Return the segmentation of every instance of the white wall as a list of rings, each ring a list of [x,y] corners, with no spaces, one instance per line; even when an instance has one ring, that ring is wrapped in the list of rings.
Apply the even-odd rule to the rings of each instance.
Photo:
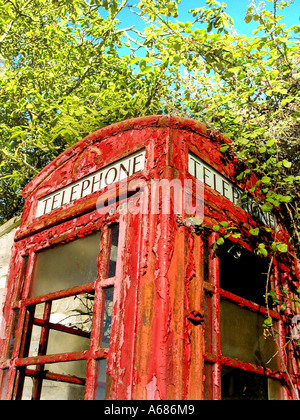
[[[2,322],[2,310],[6,292],[7,286],[7,281],[8,277],[12,246],[13,246],[15,234],[20,225],[21,221],[21,217],[19,216],[13,218],[0,227],[0,326]]]

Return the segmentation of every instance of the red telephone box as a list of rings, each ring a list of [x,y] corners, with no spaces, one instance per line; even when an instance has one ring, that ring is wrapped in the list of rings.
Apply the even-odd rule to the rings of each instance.
[[[196,121],[169,116],[152,116],[129,120],[101,129],[74,145],[43,169],[23,191],[25,202],[22,224],[15,238],[1,336],[1,394],[3,399],[78,399],[189,400],[212,399],[297,399],[299,390],[298,364],[295,354],[295,341],[285,342],[287,331],[292,328],[288,308],[283,314],[276,305],[268,306],[264,297],[266,290],[278,289],[281,284],[300,284],[294,260],[274,261],[270,270],[268,259],[257,255],[247,232],[260,226],[268,226],[266,237],[276,230],[277,239],[285,239],[286,235],[273,217],[263,212],[251,202],[241,203],[243,185],[237,185],[236,176],[239,169],[235,158],[220,152],[220,146],[231,142]],[[274,337],[267,337],[263,324],[267,318],[279,334]],[[237,230],[225,241],[220,233],[229,226]]]

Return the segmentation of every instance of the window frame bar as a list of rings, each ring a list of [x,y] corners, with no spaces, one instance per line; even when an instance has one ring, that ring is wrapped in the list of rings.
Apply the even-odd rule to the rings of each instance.
[[[212,364],[214,378],[213,379],[213,389],[209,391],[209,395],[212,395],[214,400],[221,400],[221,374],[222,366],[228,366],[243,369],[243,370],[259,374],[288,383],[287,373],[283,371],[279,372],[271,369],[223,356],[220,339],[221,334],[220,302],[222,297],[227,300],[245,308],[266,316],[270,316],[278,321],[280,330],[284,329],[282,317],[279,312],[259,305],[249,300],[240,297],[219,287],[220,281],[219,262],[219,258],[217,254],[213,252],[212,247],[219,237],[218,232],[212,232],[208,235],[209,257],[209,281],[203,281],[203,294],[207,293],[211,294],[212,303],[211,308],[212,314],[210,315],[214,321],[213,324],[213,331],[208,336],[212,341],[210,345],[214,353],[204,351],[204,362]],[[283,338],[280,339],[280,357],[284,357],[283,353]],[[275,269],[275,284],[278,285],[278,273]],[[285,398],[287,395],[286,386],[283,386],[283,392]]]

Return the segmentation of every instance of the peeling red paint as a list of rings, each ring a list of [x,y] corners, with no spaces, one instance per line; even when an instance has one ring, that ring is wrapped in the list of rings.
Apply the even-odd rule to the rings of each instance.
[[[224,298],[235,299],[229,292],[219,290],[218,282],[219,268],[217,256],[211,252],[209,256],[209,283],[204,277],[204,251],[203,238],[193,232],[191,228],[179,223],[177,214],[151,214],[149,201],[146,214],[109,214],[98,216],[96,205],[99,193],[94,193],[35,219],[37,200],[94,172],[136,151],[146,148],[146,167],[137,177],[148,183],[152,179],[194,179],[188,172],[188,151],[192,152],[234,183],[238,168],[237,162],[231,154],[224,156],[220,151],[220,145],[231,140],[209,130],[205,125],[192,120],[168,116],[153,116],[121,122],[93,133],[69,149],[48,165],[24,190],[25,205],[21,227],[17,234],[13,253],[7,298],[4,310],[5,325],[1,336],[2,342],[1,369],[10,368],[6,398],[17,398],[14,386],[17,369],[35,364],[55,363],[61,360],[88,360],[85,397],[92,400],[95,396],[97,360],[107,357],[108,367],[107,399],[161,399],[165,400],[204,399],[204,362],[214,363],[215,398],[220,398],[220,368],[224,364],[288,381],[284,372],[276,372],[223,357],[220,342],[220,306],[214,296],[216,290]],[[90,341],[90,350],[60,355],[43,355],[32,358],[20,356],[24,323],[19,322],[16,333],[15,350],[11,357],[7,357],[13,325],[13,312],[18,307],[25,321],[25,308],[33,304],[85,291],[95,290],[95,314],[101,313],[102,304],[101,289],[113,284],[115,291],[112,329],[109,350],[100,348],[101,317],[96,315]],[[98,260],[98,276],[94,283],[86,284],[67,291],[59,291],[41,298],[30,296],[30,278],[36,253],[48,247],[84,236],[98,230],[102,231],[101,248]],[[210,227],[226,219],[242,231],[244,243],[251,248],[247,241],[249,228],[257,227],[257,222],[248,214],[212,189],[206,186],[204,191],[205,205],[204,224]],[[103,277],[107,264],[107,227],[116,222],[120,224],[118,269],[114,280],[109,281]],[[204,291],[212,294],[214,316],[212,330],[207,332],[210,337],[215,336],[214,353],[205,351],[204,333],[208,328],[204,314]],[[291,273],[291,259],[276,265],[279,273]],[[267,311],[240,298],[239,304],[267,315]],[[118,196],[122,197],[129,179],[117,185]],[[24,273],[23,258],[27,254],[29,258],[26,278]],[[288,237],[281,227],[277,234],[277,240]],[[110,198],[114,192],[109,187],[100,192]],[[299,387],[298,371],[294,371],[293,380]],[[210,237],[210,247],[219,235],[213,233]],[[282,319],[278,312],[271,312],[275,319]],[[294,356],[290,356],[296,370],[298,365]],[[292,274],[299,283],[299,272]]]

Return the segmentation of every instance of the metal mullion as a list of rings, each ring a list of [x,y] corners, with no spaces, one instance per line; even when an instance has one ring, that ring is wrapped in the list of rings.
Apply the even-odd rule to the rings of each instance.
[[[212,297],[212,302],[214,321],[214,332],[213,351],[217,356],[217,361],[214,368],[214,387],[213,394],[215,400],[221,400],[221,359],[222,355],[221,352],[220,329],[220,304],[219,285],[220,281],[219,270],[219,257],[211,257],[211,261],[210,272],[211,282],[214,286],[215,290]],[[213,244],[217,241],[218,237],[218,233],[212,233],[210,240],[210,248],[212,248]]]
[[[289,371],[288,361],[288,357],[286,351],[286,344],[285,340],[286,334],[285,326],[281,317],[278,323],[279,329],[279,344],[275,341],[279,351],[282,368],[286,377],[286,383],[290,381],[292,385],[292,392],[294,392],[296,399],[299,399],[299,392],[292,382],[292,377],[299,377],[299,366],[293,352],[290,353],[290,357],[291,369],[293,369],[293,373]],[[281,293],[280,286],[283,282],[280,280],[280,276],[278,268],[278,264],[274,264],[274,279],[276,292],[279,297]],[[288,398],[287,386],[283,387],[284,398],[287,400]],[[291,309],[288,304],[287,310],[290,316],[292,314]],[[290,291],[288,280],[284,286]],[[280,310],[280,304],[278,304],[278,310]]]
[[[269,315],[273,318],[277,320],[281,320],[281,317],[279,313],[261,306],[260,305],[232,293],[220,288],[218,291],[219,295],[227,300],[237,304],[240,306],[266,316],[270,316]]]
[[[24,326],[24,322],[26,322],[26,315],[27,309],[23,298],[22,296],[17,307],[20,309],[18,322],[16,327],[15,338],[14,349],[11,358],[13,359],[19,356],[20,352],[20,346],[22,345],[23,337],[22,337],[25,330]],[[32,251],[29,256],[28,264],[27,268],[27,272],[25,275],[23,293],[24,297],[29,293],[31,278],[32,271],[34,263],[35,255]]]
[[[49,329],[71,334],[87,338],[90,338],[90,333],[85,332],[81,330],[69,327],[66,326],[61,324],[57,324],[51,323],[49,321]],[[44,326],[44,321],[40,319],[36,318],[34,318],[33,324],[41,327]]]
[[[26,306],[39,304],[40,303],[44,303],[48,301],[51,301],[83,293],[88,292],[86,293],[93,291],[95,287],[95,282],[90,282],[92,283],[87,283],[82,285],[71,288],[66,289],[40,296],[28,298],[25,302]]]
[[[108,271],[111,252],[112,231],[110,226],[106,225],[103,229],[101,239],[100,253],[99,255],[98,268],[99,272],[95,288],[95,296],[93,318],[93,322],[91,334],[91,343],[90,348],[93,354],[98,354],[97,358],[107,358],[108,349],[100,349],[103,325],[104,303],[104,288],[109,287],[114,287],[116,282],[116,274],[114,277],[108,278]],[[88,361],[87,366],[87,378],[84,398],[87,400],[91,400],[95,399],[96,388],[98,372],[98,360],[94,358]],[[120,224],[119,223],[118,219],[114,223]]]
[[[34,312],[34,308],[30,308],[28,312],[26,308],[22,308],[26,311],[25,312],[23,324],[24,333],[22,335],[22,339],[19,350],[21,357],[27,356],[29,351],[32,331],[33,326]],[[25,377],[25,366],[20,368],[18,372],[15,372],[18,376],[16,387],[14,391],[14,399],[20,400],[22,396]]]
[[[85,378],[81,378],[79,377],[66,375],[44,371],[43,375],[43,379],[46,380],[53,380],[66,383],[81,385],[85,385]],[[25,369],[27,370],[25,372],[26,376],[34,378],[36,374],[36,371],[31,369]]]
[[[15,360],[15,366],[18,367],[34,365],[47,364],[55,363],[60,362],[65,362],[81,360],[87,360],[91,357],[93,357],[89,351],[77,351],[79,352],[60,353],[48,355],[40,356],[33,356],[21,358]]]
[[[30,289],[31,277],[34,264],[35,256],[34,252],[30,251],[28,257],[28,261],[26,269],[26,272],[24,272],[23,289],[22,296],[20,296],[20,300],[16,305],[16,298],[17,300],[21,284],[19,284],[15,291],[13,298],[13,303],[10,310],[12,315],[15,310],[19,308],[18,320],[15,331],[15,337],[14,348],[11,357],[14,360],[19,357],[21,351],[24,351],[24,347],[26,340],[23,336],[28,337],[26,330],[28,328],[32,328],[31,323],[28,318],[27,309],[24,303],[24,297],[28,295]],[[10,399],[15,398],[19,391],[21,387],[15,385],[16,380],[18,375],[21,382],[22,380],[22,376],[21,372],[16,369],[14,365],[13,367],[10,366],[6,393],[5,395],[5,399]],[[21,268],[22,271],[25,267],[24,265]]]
[[[109,248],[109,244],[111,240],[110,230],[106,225],[102,231],[100,243],[100,250],[98,258],[98,275],[95,284],[95,291],[92,326],[90,338],[90,349],[92,354],[95,355],[97,351],[100,347],[100,343],[102,331],[103,309],[104,297],[103,286],[107,284],[105,278],[108,268],[109,254],[110,256]],[[89,400],[93,400],[95,397],[98,368],[95,358],[91,358],[87,363],[87,368],[86,383],[84,399]]]
[[[50,301],[45,303],[45,306],[43,318],[43,324],[41,332],[40,341],[39,345],[38,356],[46,355],[47,348],[49,335],[49,322],[51,313],[52,301]],[[32,400],[39,400],[40,398],[42,387],[44,368],[44,364],[42,364],[37,366],[36,370],[36,374],[32,394]]]

